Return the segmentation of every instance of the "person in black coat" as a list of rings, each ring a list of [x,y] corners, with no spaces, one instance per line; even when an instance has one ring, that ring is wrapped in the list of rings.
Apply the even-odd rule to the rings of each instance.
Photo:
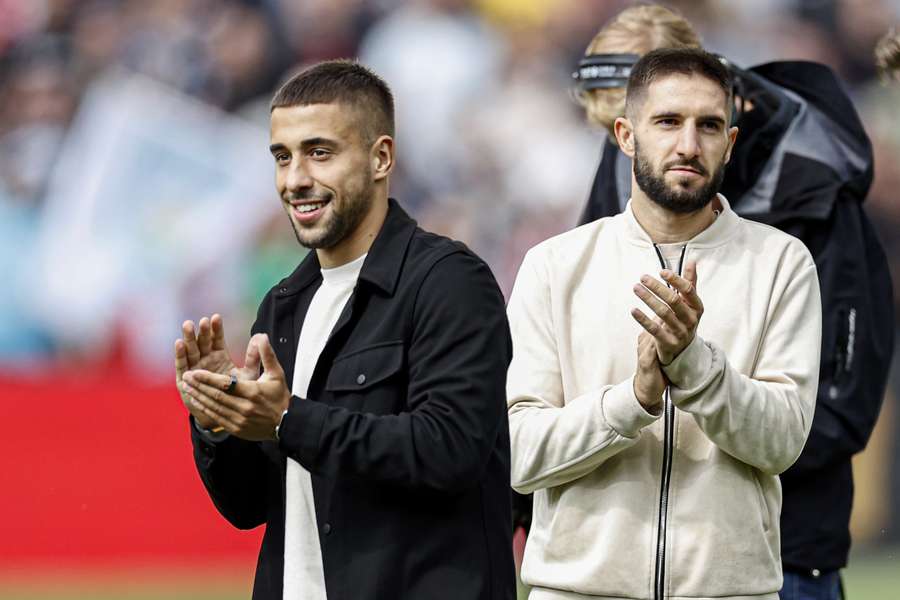
[[[511,354],[511,342],[502,295],[487,265],[462,244],[422,230],[388,194],[388,177],[393,165],[393,103],[386,84],[360,64],[332,60],[312,67],[287,82],[273,99],[271,139],[278,192],[300,243],[313,249],[292,274],[273,287],[261,303],[243,369],[235,368],[225,348],[221,318],[201,319],[197,335],[191,322],[184,323],[184,337],[176,342],[176,378],[190,417],[195,464],[214,503],[226,520],[243,529],[266,525],[253,591],[255,600],[459,599],[512,600],[515,596],[510,497],[510,447],[504,383]]]

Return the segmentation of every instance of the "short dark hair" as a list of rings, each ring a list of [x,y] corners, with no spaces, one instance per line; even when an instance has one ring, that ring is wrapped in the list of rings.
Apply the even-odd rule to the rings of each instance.
[[[289,79],[275,94],[270,104],[270,112],[277,108],[317,104],[341,103],[354,106],[360,113],[365,122],[366,135],[367,141],[371,142],[381,135],[394,136],[394,102],[392,93],[383,79],[369,69],[355,61],[341,59],[320,62],[303,70]]]
[[[714,55],[698,48],[665,48],[651,51],[639,59],[632,69],[627,85],[626,98],[626,116],[632,112],[643,99],[650,84],[658,79],[675,74],[692,75],[699,75],[716,83],[724,91],[727,101],[727,114],[731,115],[732,105],[733,79],[727,67]]]

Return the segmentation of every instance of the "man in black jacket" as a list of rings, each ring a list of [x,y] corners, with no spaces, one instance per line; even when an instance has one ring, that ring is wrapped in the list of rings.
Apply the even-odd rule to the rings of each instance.
[[[184,338],[176,342],[176,375],[182,398],[190,413],[195,463],[216,507],[232,524],[243,529],[266,525],[254,586],[253,599],[514,599],[515,587],[511,542],[509,438],[504,387],[511,346],[503,298],[487,265],[463,245],[421,230],[388,195],[388,177],[393,165],[393,101],[385,82],[363,67],[343,60],[314,65],[285,84],[273,99],[271,138],[278,190],[300,244],[316,250],[262,299],[243,369],[235,368],[225,348],[221,317],[201,320],[196,337],[191,321],[184,324]]]

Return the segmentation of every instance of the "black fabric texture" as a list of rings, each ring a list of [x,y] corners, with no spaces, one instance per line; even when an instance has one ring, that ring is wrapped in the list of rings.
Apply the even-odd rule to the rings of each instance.
[[[211,445],[192,427],[197,469],[218,510],[236,527],[266,526],[254,584],[253,600],[282,600],[286,457],[292,457],[311,473],[328,600],[400,598],[514,600],[516,591],[512,544],[509,434],[505,398],[505,378],[511,356],[511,342],[503,297],[487,265],[462,244],[424,231],[391,199],[387,219],[366,258],[356,286],[316,363],[309,385],[308,398],[293,398],[280,428],[278,442],[249,443],[233,438]],[[266,332],[291,383],[298,337],[311,299],[322,280],[315,251],[310,253],[291,275],[273,288],[263,300],[252,332]]]

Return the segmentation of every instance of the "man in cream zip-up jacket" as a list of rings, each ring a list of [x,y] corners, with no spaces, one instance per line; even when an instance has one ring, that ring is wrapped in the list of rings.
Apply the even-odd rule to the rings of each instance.
[[[508,307],[514,350],[507,383],[511,434],[513,487],[521,492],[535,492],[533,520],[522,569],[523,580],[533,587],[531,599],[776,598],[782,583],[779,550],[780,473],[801,453],[813,416],[821,330],[821,309],[815,265],[803,243],[773,228],[739,218],[716,192],[737,131],[727,127],[731,104],[729,74],[709,55],[696,49],[649,52],[634,68],[629,83],[627,116],[615,125],[619,144],[635,161],[632,198],[623,214],[593,222],[539,244],[525,255]]]

